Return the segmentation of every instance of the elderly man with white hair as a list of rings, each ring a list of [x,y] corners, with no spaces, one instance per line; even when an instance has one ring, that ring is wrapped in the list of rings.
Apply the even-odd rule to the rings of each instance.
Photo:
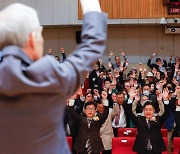
[[[101,13],[101,9],[98,0],[81,0],[81,4],[84,15],[82,33],[82,42],[68,58],[62,63],[57,63],[54,57],[50,56],[46,56],[42,58],[44,41],[42,35],[42,31],[36,11],[29,7],[19,3],[10,5],[0,12],[0,50],[2,50],[2,60],[0,64],[0,136],[0,154],[69,154],[70,152],[66,140],[63,124],[63,114],[67,98],[73,95],[85,78],[87,73],[91,70],[94,63],[102,56],[106,46],[105,44],[106,40],[107,26],[106,22],[107,18],[105,14]]]

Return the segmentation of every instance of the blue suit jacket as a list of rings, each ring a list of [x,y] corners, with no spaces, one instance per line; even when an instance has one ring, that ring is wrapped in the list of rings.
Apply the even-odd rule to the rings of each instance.
[[[66,140],[63,123],[63,118],[64,110],[67,98],[73,95],[85,78],[86,74],[91,70],[93,65],[102,55],[105,49],[106,35],[107,28],[106,23],[106,16],[102,13],[90,12],[84,15],[82,37],[82,42],[68,58],[64,62],[59,64],[52,56],[46,56],[35,62],[32,62],[22,50],[16,46],[8,46],[3,49],[3,59],[0,65],[0,154],[66,154],[70,153]]]

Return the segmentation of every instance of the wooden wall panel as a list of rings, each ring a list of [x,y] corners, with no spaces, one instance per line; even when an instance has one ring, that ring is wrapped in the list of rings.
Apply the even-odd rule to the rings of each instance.
[[[149,18],[154,18],[156,16],[158,19],[158,11],[157,0],[149,0],[149,7],[150,11]],[[146,5],[146,7],[144,9],[148,7]],[[153,6],[155,7],[150,7]]]
[[[150,7],[146,7],[150,5],[150,0],[139,0],[139,16],[141,16],[141,18],[147,18],[145,17],[150,16]],[[144,9],[145,8],[147,9]]]
[[[176,18],[180,18],[180,15],[168,15],[167,10],[167,6],[163,6],[162,1],[163,0],[100,0],[101,7],[103,11],[108,13],[109,19],[125,19],[129,18],[133,19],[144,18],[160,18],[165,17],[169,18],[173,17]],[[80,7],[80,3],[78,3],[78,18],[81,19],[82,19],[82,12]]]
[[[139,16],[139,0],[124,0],[123,2],[124,6],[123,4],[124,8],[124,18],[133,18],[131,17],[135,18],[138,18]]]

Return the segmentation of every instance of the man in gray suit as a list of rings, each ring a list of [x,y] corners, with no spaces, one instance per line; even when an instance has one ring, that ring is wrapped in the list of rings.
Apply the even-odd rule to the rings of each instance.
[[[82,32],[82,42],[68,58],[64,62],[59,64],[52,56],[46,56],[42,58],[43,48],[42,27],[40,26],[36,11],[29,7],[22,4],[12,4],[0,12],[0,50],[2,50],[2,60],[0,64],[0,148],[1,154],[69,154],[70,152],[66,141],[63,123],[63,114],[66,103],[66,99],[73,95],[77,89],[84,80],[87,74],[92,68],[93,64],[102,56],[106,46],[105,47],[107,29],[106,22],[107,18],[101,11],[101,9],[98,0],[81,0],[81,4],[84,16]]]

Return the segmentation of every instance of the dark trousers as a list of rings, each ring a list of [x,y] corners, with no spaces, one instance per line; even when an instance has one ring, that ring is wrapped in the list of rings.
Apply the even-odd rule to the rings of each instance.
[[[111,154],[113,152],[110,150],[106,150],[101,153],[103,154]]]
[[[87,154],[87,149],[86,149],[81,153],[77,153],[80,154]],[[101,153],[96,153],[92,152],[91,154],[99,154]]]
[[[118,137],[118,128],[113,128],[114,136],[114,137]]]
[[[155,153],[152,151],[146,150],[146,152],[142,153],[137,153],[140,154],[163,154],[161,152],[159,153]]]

